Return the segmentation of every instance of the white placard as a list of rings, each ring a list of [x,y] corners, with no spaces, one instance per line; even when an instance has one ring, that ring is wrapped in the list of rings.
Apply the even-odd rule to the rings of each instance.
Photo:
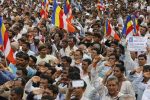
[[[146,51],[147,43],[147,38],[146,37],[132,36],[134,37],[130,37],[128,38],[128,42],[127,49],[130,51]]]

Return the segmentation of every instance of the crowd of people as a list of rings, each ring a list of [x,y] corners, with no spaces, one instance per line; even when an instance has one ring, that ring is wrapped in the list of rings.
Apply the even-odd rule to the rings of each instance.
[[[57,27],[52,24],[53,2],[49,2],[48,18],[41,18],[40,11],[42,8],[42,0],[1,0],[0,7],[0,12],[8,34],[11,46],[13,50],[16,63],[10,63],[2,50],[0,54],[0,100],[150,100],[150,27],[150,0],[103,0],[104,7],[101,11],[97,6],[99,0],[70,0],[73,18],[72,23],[76,30],[72,33]],[[121,33],[128,15],[135,15],[138,21],[140,37],[147,37],[146,51],[129,51],[127,47],[128,43],[126,36]],[[119,41],[111,36],[106,36],[104,29],[105,29],[105,21],[109,19],[115,31],[121,40]],[[57,2],[63,9],[64,0],[57,0]],[[55,0],[48,0],[53,1]]]

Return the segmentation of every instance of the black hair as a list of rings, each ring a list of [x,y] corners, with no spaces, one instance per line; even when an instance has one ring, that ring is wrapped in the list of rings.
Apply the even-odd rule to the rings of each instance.
[[[119,68],[122,73],[124,73],[126,71],[125,67],[121,64],[116,64],[115,67]]]
[[[23,97],[24,89],[21,87],[14,87],[16,88],[12,88],[11,91],[12,92],[13,92],[18,95],[21,95],[21,99]]]
[[[119,60],[118,63],[123,65],[124,67],[124,62],[121,60]]]
[[[84,59],[82,60],[88,63],[89,66],[92,62],[91,59]]]
[[[146,60],[147,60],[147,56],[145,54],[141,54],[137,57],[139,58],[142,57]]]
[[[59,91],[58,87],[54,85],[51,85],[48,87],[50,91],[51,89],[54,94],[58,94],[59,92]]]
[[[18,67],[17,66],[17,70],[21,70],[23,74],[23,75],[27,76],[28,72],[26,68]]]
[[[41,74],[40,77],[41,79],[45,79],[48,80],[48,84],[53,84],[54,80],[48,76],[46,75]]]
[[[66,60],[70,65],[72,62],[72,61],[71,57],[65,56],[64,56],[60,58]]]
[[[74,66],[72,67],[70,67],[68,71],[68,73],[75,72],[80,73],[80,69],[78,67]]]
[[[53,40],[56,34],[58,34],[60,38],[61,41],[63,37],[62,33],[63,34],[64,33],[60,30],[56,30],[56,32],[52,37]]]
[[[80,73],[79,73],[75,71],[76,72],[69,72],[68,74],[68,78],[71,80],[80,80],[81,78],[80,77]]]
[[[39,34],[40,29],[38,27],[34,27],[35,30],[36,28]]]
[[[35,64],[37,62],[37,58],[34,56],[32,55],[28,56],[34,61]]]
[[[143,67],[143,71],[150,71],[150,65],[144,65]]]
[[[51,70],[51,74],[53,75],[56,71],[56,69],[52,67],[47,68],[50,70]]]
[[[29,49],[30,47],[30,43],[26,41],[23,41],[23,44],[26,44]]]
[[[39,45],[38,51],[42,51],[41,50],[46,48],[46,46],[45,45],[41,45],[40,47]]]
[[[97,37],[101,40],[102,39],[102,35],[100,33],[96,32],[92,35],[95,37]]]
[[[52,66],[48,63],[44,63],[46,64],[44,66],[48,68]]]
[[[16,56],[16,57],[21,58],[22,58],[27,61],[29,61],[29,57],[28,54],[25,53],[21,51],[17,53]]]
[[[43,96],[42,96],[41,100],[53,100],[55,99],[51,96],[47,95]]]

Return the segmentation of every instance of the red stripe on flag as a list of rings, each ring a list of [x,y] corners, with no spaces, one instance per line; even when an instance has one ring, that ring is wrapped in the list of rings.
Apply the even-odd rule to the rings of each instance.
[[[127,33],[126,36],[131,32],[132,32],[133,28],[133,25],[132,25],[129,27],[128,28],[126,32]]]
[[[62,15],[63,17],[63,11],[61,10],[59,14],[59,19],[60,23],[59,27],[62,28],[64,27],[64,25],[63,22],[64,24],[63,20]]]

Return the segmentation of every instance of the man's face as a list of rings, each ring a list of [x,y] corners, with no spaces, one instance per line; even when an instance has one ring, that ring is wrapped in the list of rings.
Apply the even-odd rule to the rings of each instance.
[[[23,42],[22,46],[22,50],[26,52],[28,49],[27,44],[24,44]]]
[[[48,49],[44,48],[40,51],[40,55],[45,56],[47,52],[47,50]]]
[[[140,32],[142,36],[145,36],[146,32],[146,28],[142,27],[140,27]]]
[[[59,41],[60,39],[59,34],[55,34],[54,39],[55,41]]]
[[[25,67],[27,64],[26,60],[22,58],[16,57],[16,66]]]
[[[45,89],[44,94],[43,92],[42,96],[53,96],[53,93],[51,89],[50,91],[47,87],[47,89]]]
[[[46,79],[42,79],[41,77],[40,86],[41,88],[45,88],[44,89],[48,87],[48,80]]]
[[[110,95],[112,95],[116,94],[116,93],[118,90],[118,85],[117,85],[115,80],[110,80],[112,81],[108,81],[106,86],[107,86],[108,91]]]
[[[138,57],[138,60],[139,66],[144,66],[146,63],[146,59],[143,57]]]
[[[91,55],[91,56],[94,60],[94,57],[98,55],[96,50],[92,50]]]
[[[32,58],[29,58],[29,66],[31,67],[35,65],[35,63]]]
[[[79,51],[75,51],[74,56],[75,61],[76,60],[81,59],[81,55]]]
[[[129,53],[131,54],[131,58],[134,59],[137,57],[137,56],[136,52],[132,51]]]
[[[109,56],[109,59],[108,59],[112,66],[113,65],[114,65],[116,61],[116,59],[114,55]]]
[[[122,73],[118,67],[115,67],[114,70],[114,76],[116,76],[118,78],[122,77]]]
[[[66,42],[62,42],[61,45],[64,49],[65,48],[67,47],[67,43]]]
[[[68,66],[68,62],[64,59],[62,59],[62,65],[63,67],[67,67]]]
[[[74,42],[72,38],[70,38],[68,42],[69,46],[74,46]]]
[[[82,61],[82,68],[83,70],[87,70],[89,65],[88,66],[88,62],[84,61]]]

